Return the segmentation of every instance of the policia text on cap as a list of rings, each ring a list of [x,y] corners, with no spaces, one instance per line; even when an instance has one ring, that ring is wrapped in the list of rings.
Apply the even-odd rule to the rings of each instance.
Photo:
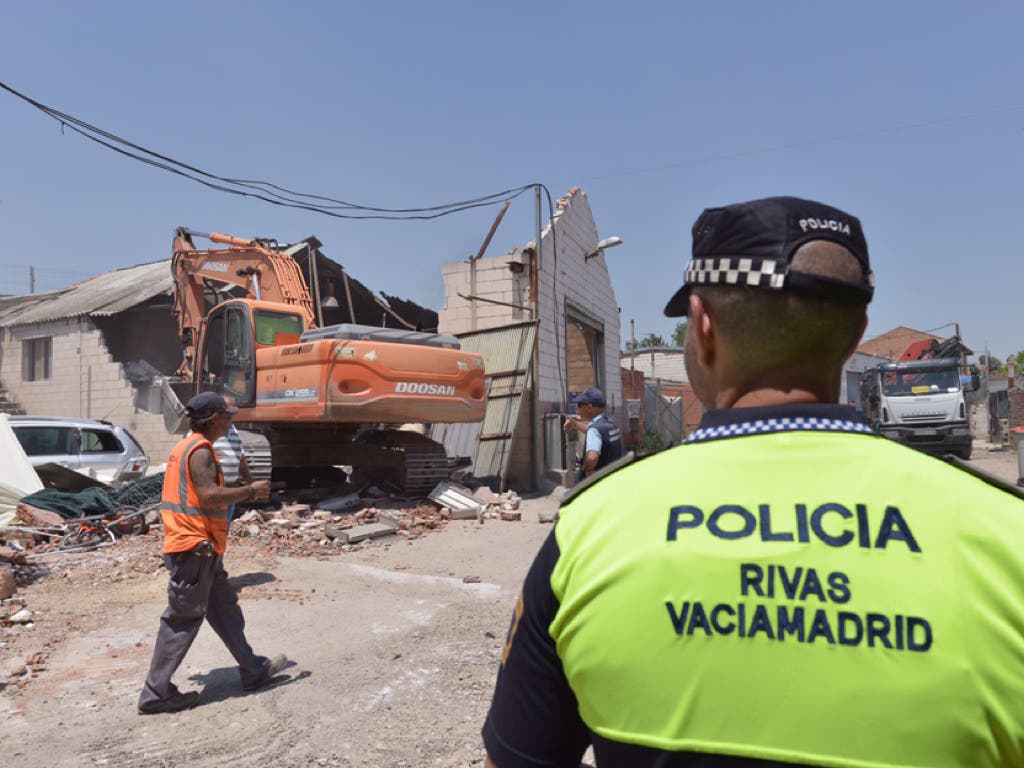
[[[516,606],[483,734],[491,767],[576,766],[590,743],[600,768],[782,766],[1024,766],[1024,501],[986,479],[873,434],[852,409],[837,405],[843,366],[862,335],[874,286],[867,247],[858,218],[827,205],[795,198],[772,198],[705,210],[693,227],[693,250],[683,285],[665,308],[668,316],[688,315],[685,355],[690,383],[708,410],[685,444],[634,463],[624,460],[565,500],[560,520],[533,563]]]

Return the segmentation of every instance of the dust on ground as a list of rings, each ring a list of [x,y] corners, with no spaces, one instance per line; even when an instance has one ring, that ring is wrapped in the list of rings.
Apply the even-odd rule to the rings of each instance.
[[[50,559],[29,583],[22,583],[16,596],[32,613],[32,623],[0,629],[0,762],[6,766],[172,766],[277,768],[290,766],[419,767],[462,768],[484,764],[479,731],[489,702],[513,601],[532,558],[552,526],[537,521],[557,509],[558,493],[521,501],[522,521],[452,520],[416,539],[389,536],[314,557],[296,557],[255,537],[235,537],[224,562],[241,594],[250,640],[258,654],[286,653],[292,661],[277,686],[243,694],[233,662],[214,634],[204,627],[175,678],[182,689],[203,691],[197,708],[172,715],[138,716],[136,704],[165,601],[166,573],[161,566],[159,532],[122,540],[111,548]],[[972,464],[1009,482],[1017,480],[1016,454],[976,444]]]

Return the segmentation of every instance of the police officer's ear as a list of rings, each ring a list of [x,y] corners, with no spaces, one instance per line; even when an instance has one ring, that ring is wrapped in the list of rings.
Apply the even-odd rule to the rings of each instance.
[[[689,309],[687,331],[692,336],[698,360],[702,367],[709,368],[714,364],[716,355],[716,345],[718,340],[716,328],[708,306],[702,297],[692,292],[689,297]]]

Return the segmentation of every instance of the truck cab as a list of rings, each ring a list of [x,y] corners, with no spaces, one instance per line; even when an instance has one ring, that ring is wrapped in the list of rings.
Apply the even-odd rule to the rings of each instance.
[[[861,378],[862,409],[869,423],[884,436],[925,452],[938,455],[953,454],[965,459],[971,456],[972,436],[966,410],[965,391],[972,391],[978,387],[978,375],[962,377],[960,373],[960,360],[955,358],[941,358],[931,360],[885,363],[864,372]]]

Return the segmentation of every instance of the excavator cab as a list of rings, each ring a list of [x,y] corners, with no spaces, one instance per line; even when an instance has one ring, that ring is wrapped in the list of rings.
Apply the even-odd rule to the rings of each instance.
[[[232,399],[238,407],[247,407],[255,404],[256,395],[254,326],[252,318],[252,309],[248,302],[241,300],[227,302],[214,308],[205,319],[198,357],[199,365],[197,372],[200,391],[214,391]]]

